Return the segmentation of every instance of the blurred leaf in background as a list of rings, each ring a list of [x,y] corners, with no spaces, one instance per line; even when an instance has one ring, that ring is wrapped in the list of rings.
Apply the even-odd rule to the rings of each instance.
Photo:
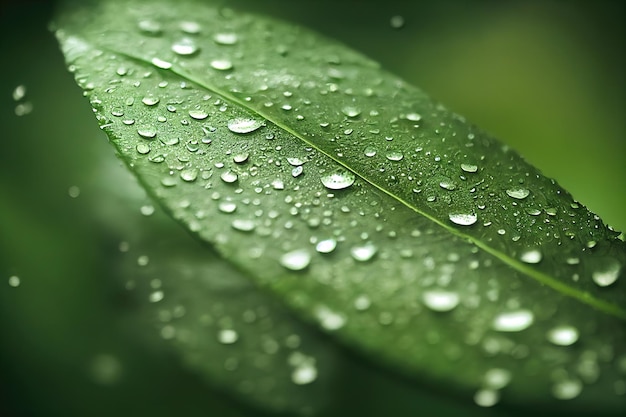
[[[145,351],[142,338],[134,336],[136,323],[129,321],[135,306],[120,287],[115,266],[122,254],[120,244],[132,229],[141,227],[140,208],[150,202],[144,197],[135,200],[137,219],[121,219],[113,191],[127,180],[116,176],[110,148],[65,66],[54,37],[46,29],[53,7],[44,1],[0,5],[0,47],[4,61],[0,83],[0,116],[4,148],[0,155],[0,414],[4,416],[95,415],[209,415],[247,415],[229,400],[211,392],[198,378],[180,369],[178,362],[165,352]],[[624,3],[613,1],[479,1],[407,2],[396,0],[383,2],[289,1],[235,1],[231,7],[244,7],[299,23],[342,41],[380,62],[382,66],[416,85],[516,149],[619,231],[626,229],[626,175],[624,131],[625,90],[624,83]],[[141,256],[131,247],[131,256]]]

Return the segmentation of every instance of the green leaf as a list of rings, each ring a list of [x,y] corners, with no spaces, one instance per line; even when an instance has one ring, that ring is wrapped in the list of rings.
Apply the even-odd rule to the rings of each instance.
[[[195,2],[106,1],[95,5],[69,7],[59,15],[56,32],[71,70],[89,98],[102,128],[143,185],[175,218],[300,315],[348,345],[413,378],[450,389],[486,407],[496,402],[570,410],[622,411],[626,409],[625,282],[626,245],[601,220],[515,153],[416,89],[379,68],[376,63],[343,46],[304,29],[266,18]]]

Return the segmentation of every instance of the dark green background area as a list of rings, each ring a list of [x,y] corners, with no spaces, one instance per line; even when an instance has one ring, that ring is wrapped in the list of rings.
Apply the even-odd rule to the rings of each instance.
[[[94,179],[102,160],[109,160],[112,151],[64,64],[53,36],[46,28],[54,7],[51,2],[0,2],[0,48],[2,59],[0,83],[0,119],[2,147],[0,154],[0,416],[169,415],[231,415],[232,402],[210,392],[197,378],[179,369],[175,358],[146,349],[124,317],[130,307],[120,294],[110,264],[122,236],[94,221],[94,204],[107,211],[100,180]],[[625,5],[620,1],[370,1],[267,1],[237,0],[228,3],[297,22],[341,41],[379,61],[383,67],[413,83],[515,149],[618,230],[626,230],[625,54],[624,35]],[[94,369],[102,358],[115,358],[121,365],[120,377],[110,384]],[[16,117],[12,91],[22,83],[27,89],[25,100],[33,104],[32,114]],[[394,14],[404,16],[405,27],[393,29],[389,21]],[[78,186],[82,193],[74,200],[67,195],[70,186]],[[11,288],[7,282],[15,274],[23,281],[18,288]]]

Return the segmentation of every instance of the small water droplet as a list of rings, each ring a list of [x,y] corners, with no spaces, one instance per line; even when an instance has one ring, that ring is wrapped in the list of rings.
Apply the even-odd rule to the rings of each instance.
[[[541,262],[543,254],[537,249],[530,249],[521,253],[520,257],[519,259],[523,262],[531,264],[536,264],[540,262]]]
[[[559,346],[569,346],[573,344],[578,340],[579,336],[579,332],[575,327],[567,325],[562,325],[564,326],[559,326],[552,329],[547,333],[547,339],[552,343]]]
[[[360,295],[355,299],[354,304],[355,309],[360,311],[364,311],[368,309],[371,305],[371,301],[368,296],[364,295]]]
[[[196,34],[200,33],[201,29],[201,25],[196,22],[192,21],[182,21],[179,26],[182,31],[189,34]]]
[[[470,173],[474,173],[478,171],[478,166],[473,164],[470,164],[465,163],[461,164],[461,169],[465,172]]]
[[[297,177],[303,173],[303,166],[298,166],[292,169],[292,175],[294,178]]]
[[[241,134],[250,133],[257,130],[264,125],[262,122],[254,119],[244,118],[237,118],[229,120],[227,125],[229,130],[232,132]]]
[[[364,245],[356,246],[351,248],[350,252],[352,257],[356,260],[361,262],[365,262],[371,260],[376,253],[378,249],[375,245],[369,242]]]
[[[526,198],[530,194],[530,190],[523,188],[512,188],[506,190],[506,194],[511,197],[516,199],[520,199],[521,200]]]
[[[512,373],[506,369],[498,368],[494,368],[487,370],[484,376],[484,385],[492,389],[497,390],[504,388],[508,385],[512,378]]]
[[[454,223],[458,225],[467,226],[475,224],[477,221],[477,215],[474,213],[449,213],[449,220]]]
[[[403,16],[399,15],[396,15],[391,17],[390,22],[391,27],[395,29],[399,29],[403,27],[405,24],[405,20]]]
[[[615,283],[619,276],[621,266],[618,261],[617,261],[612,258],[605,258],[602,268],[597,270],[592,273],[592,279],[598,286],[602,287],[606,287]]]
[[[335,250],[335,249],[337,245],[337,241],[332,238],[330,239],[323,240],[318,242],[316,246],[316,250],[320,253],[329,253]]]
[[[301,249],[288,252],[282,255],[280,259],[280,264],[287,269],[295,271],[299,271],[307,268],[311,260],[311,256],[307,250]]]
[[[475,393],[474,397],[474,401],[478,406],[485,407],[491,407],[498,403],[500,396],[499,391],[491,389],[481,389]]]
[[[256,226],[255,222],[253,220],[245,219],[236,219],[231,222],[231,226],[236,230],[244,232],[250,232],[254,230]]]
[[[294,384],[299,385],[305,385],[313,382],[317,377],[317,369],[314,365],[313,361],[305,361],[297,366],[292,373],[291,378]]]
[[[230,70],[234,67],[233,66],[232,62],[226,59],[218,59],[210,61],[210,65],[211,67],[217,70],[224,71]]]
[[[400,161],[402,160],[404,156],[402,152],[398,151],[391,151],[386,154],[386,158],[391,161]]]
[[[194,54],[199,51],[199,47],[193,39],[187,38],[183,38],[172,44],[171,49],[176,54],[183,56],[189,56]]]
[[[229,33],[223,32],[225,33],[218,33],[214,35],[213,39],[217,44],[224,45],[233,45],[237,43],[238,42],[238,38],[237,34],[233,33]]]
[[[553,385],[552,389],[552,393],[556,399],[565,400],[569,400],[577,397],[582,391],[583,386],[581,381],[577,379],[563,379]]]
[[[14,101],[18,101],[24,98],[26,94],[26,87],[23,85],[18,85],[18,87],[17,85],[13,91],[12,96],[12,97]]]
[[[154,215],[155,210],[154,206],[150,205],[144,205],[140,207],[140,211],[142,215],[147,216],[151,216],[153,213]]]
[[[154,66],[161,69],[169,69],[171,68],[173,64],[171,62],[160,59],[161,58],[154,57],[151,61]]]
[[[163,300],[164,296],[164,292],[160,290],[158,290],[151,293],[150,292],[149,298],[148,296],[150,302],[155,303],[160,301]]]
[[[345,106],[347,107],[342,108],[342,112],[347,116],[351,118],[354,118],[360,115],[361,114],[361,110],[355,107],[349,106]]]
[[[19,277],[14,275],[14,276],[9,277],[8,282],[8,284],[9,286],[14,288],[19,287],[19,286],[21,283],[21,281]]]
[[[145,34],[155,36],[160,35],[162,31],[161,26],[157,21],[151,20],[145,19],[147,20],[139,20],[138,25],[139,30]]]
[[[341,314],[335,312],[324,306],[317,308],[315,312],[317,317],[320,322],[321,326],[325,329],[331,331],[337,330],[343,327],[346,323],[346,318]]]
[[[447,312],[452,310],[458,306],[460,299],[458,294],[454,292],[437,289],[429,290],[424,292],[422,298],[425,305],[430,309],[434,311],[441,312]]]
[[[287,160],[290,165],[295,166],[300,166],[304,164],[304,162],[302,159],[295,157],[288,157]]]
[[[187,182],[192,182],[196,180],[198,176],[199,170],[196,168],[189,168],[191,169],[186,169],[180,172],[180,178]]]
[[[153,106],[159,103],[160,99],[158,97],[154,96],[145,96],[147,97],[142,98],[142,103],[148,106]]]
[[[416,113],[412,112],[414,113],[410,113],[406,114],[405,119],[410,121],[417,122],[421,120],[422,118],[422,116],[420,114]]]
[[[439,185],[442,189],[446,189],[447,190],[452,191],[456,189],[456,185],[449,179],[444,179],[440,181]]]
[[[493,321],[492,326],[494,330],[506,332],[514,332],[521,331],[529,327],[534,322],[534,315],[528,310],[518,310],[499,314]]]
[[[229,201],[223,201],[218,204],[218,208],[221,212],[226,213],[232,213],[236,210],[237,206],[235,202]]]
[[[327,188],[333,190],[338,190],[347,188],[351,186],[355,181],[355,176],[352,172],[344,170],[338,170],[332,173],[323,175],[320,179],[323,185]]]
[[[194,119],[197,120],[203,120],[207,118],[208,117],[208,113],[206,111],[199,109],[189,110],[189,116]]]
[[[249,153],[240,153],[233,156],[233,161],[238,164],[242,164],[248,161],[249,157]]]
[[[68,195],[72,198],[76,198],[80,196],[81,191],[79,187],[77,186],[70,186],[68,190]]]
[[[217,338],[220,343],[225,344],[231,344],[235,343],[238,339],[238,334],[235,330],[229,329],[223,329],[218,332]]]
[[[376,155],[377,151],[374,147],[368,146],[370,147],[366,147],[364,151],[365,156],[370,157],[372,157]]]

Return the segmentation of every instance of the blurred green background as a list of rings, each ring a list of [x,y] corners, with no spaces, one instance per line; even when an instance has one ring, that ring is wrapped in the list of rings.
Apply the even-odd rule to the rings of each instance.
[[[120,180],[105,178],[112,151],[65,66],[53,36],[46,28],[54,6],[52,2],[0,2],[0,48],[3,59],[0,81],[0,116],[3,146],[0,156],[0,415],[7,416],[162,415],[207,415],[206,408],[219,407],[214,415],[230,415],[231,401],[209,393],[195,377],[179,369],[176,360],[146,349],[125,317],[131,307],[120,294],[111,266],[123,230],[97,220],[114,211],[107,187],[115,188]],[[383,1],[279,0],[270,1],[236,0],[225,3],[298,22],[343,42],[379,61],[384,68],[406,79],[517,150],[617,230],[626,230],[625,54],[624,31],[625,2],[617,1]],[[26,95],[16,101],[13,95],[17,86],[25,85]],[[18,287],[9,286],[10,276],[21,279]],[[402,16],[403,25],[391,24],[393,16]],[[169,395],[175,383],[176,399]]]

